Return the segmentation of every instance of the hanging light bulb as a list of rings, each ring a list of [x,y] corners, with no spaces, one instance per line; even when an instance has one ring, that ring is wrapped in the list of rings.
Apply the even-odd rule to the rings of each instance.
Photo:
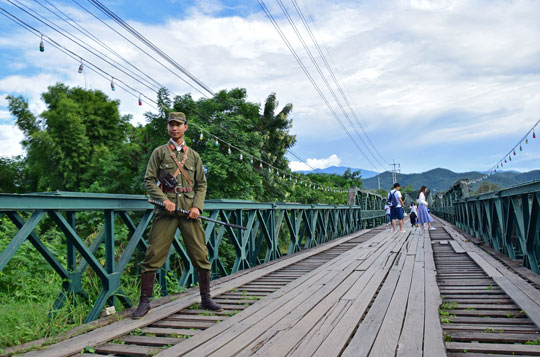
[[[111,78],[111,81],[110,86],[112,91],[115,91],[114,78]]]
[[[263,167],[262,161],[261,159],[259,166],[260,169],[264,168]]]
[[[521,144],[520,146],[520,151],[523,151]]]
[[[507,162],[506,158],[504,163],[508,163]]]
[[[272,171],[271,167],[268,167],[268,172],[271,173],[272,173]]]
[[[44,52],[45,48],[44,47],[43,35],[41,35],[41,39],[40,41],[39,48],[40,52]]]
[[[142,99],[141,94],[139,95],[138,104],[140,106],[142,106]]]
[[[80,64],[80,65],[78,69],[78,72],[79,74],[82,73],[84,68],[83,65],[82,58]]]
[[[243,159],[243,155],[244,154],[240,153],[240,158],[239,156],[241,162]]]
[[[513,153],[515,157],[516,155],[516,151],[514,149]]]
[[[250,162],[253,166],[254,161],[253,158],[250,158]]]
[[[513,161],[512,160],[511,156],[508,157],[509,161]]]
[[[229,144],[229,146],[227,152],[230,156],[231,153],[231,149]]]
[[[533,139],[537,138],[536,137],[534,130],[533,133]]]
[[[204,138],[204,136],[202,132],[201,131],[199,138],[199,139],[201,142]]]

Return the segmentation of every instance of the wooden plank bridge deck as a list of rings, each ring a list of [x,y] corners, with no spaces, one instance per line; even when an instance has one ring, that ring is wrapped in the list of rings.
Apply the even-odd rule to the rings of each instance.
[[[176,300],[153,308],[150,314],[140,320],[124,319],[37,351],[32,351],[26,355],[62,356],[79,355],[85,348],[89,356],[103,355],[214,356],[395,356],[429,356],[540,355],[540,291],[534,276],[527,277],[471,242],[445,221],[436,221],[437,230],[429,231],[409,227],[405,233],[393,233],[386,227],[362,231],[303,252],[215,281],[211,292],[226,310],[216,315],[197,309],[198,293],[192,290]]]

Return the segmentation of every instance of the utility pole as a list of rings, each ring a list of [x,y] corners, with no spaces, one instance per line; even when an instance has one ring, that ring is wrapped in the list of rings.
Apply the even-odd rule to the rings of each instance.
[[[396,183],[397,181],[397,174],[400,173],[400,163],[395,163],[395,160],[393,160],[393,163],[388,165],[392,166],[392,183]]]

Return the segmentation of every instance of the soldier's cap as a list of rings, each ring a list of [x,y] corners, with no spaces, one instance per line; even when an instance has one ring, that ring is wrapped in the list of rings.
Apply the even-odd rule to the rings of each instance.
[[[183,123],[187,123],[187,119],[184,113],[182,112],[171,112],[169,115],[168,122],[175,121],[181,124]]]

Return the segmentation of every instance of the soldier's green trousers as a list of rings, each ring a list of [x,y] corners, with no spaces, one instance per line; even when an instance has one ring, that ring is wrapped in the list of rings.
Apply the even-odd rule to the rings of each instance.
[[[199,219],[195,220],[189,219],[185,216],[160,214],[154,217],[150,232],[149,243],[144,261],[141,264],[142,272],[154,272],[160,269],[165,262],[177,228],[179,227],[189,258],[196,269],[201,270],[210,270],[211,268],[208,257],[208,252],[205,240],[205,234],[201,223]]]

